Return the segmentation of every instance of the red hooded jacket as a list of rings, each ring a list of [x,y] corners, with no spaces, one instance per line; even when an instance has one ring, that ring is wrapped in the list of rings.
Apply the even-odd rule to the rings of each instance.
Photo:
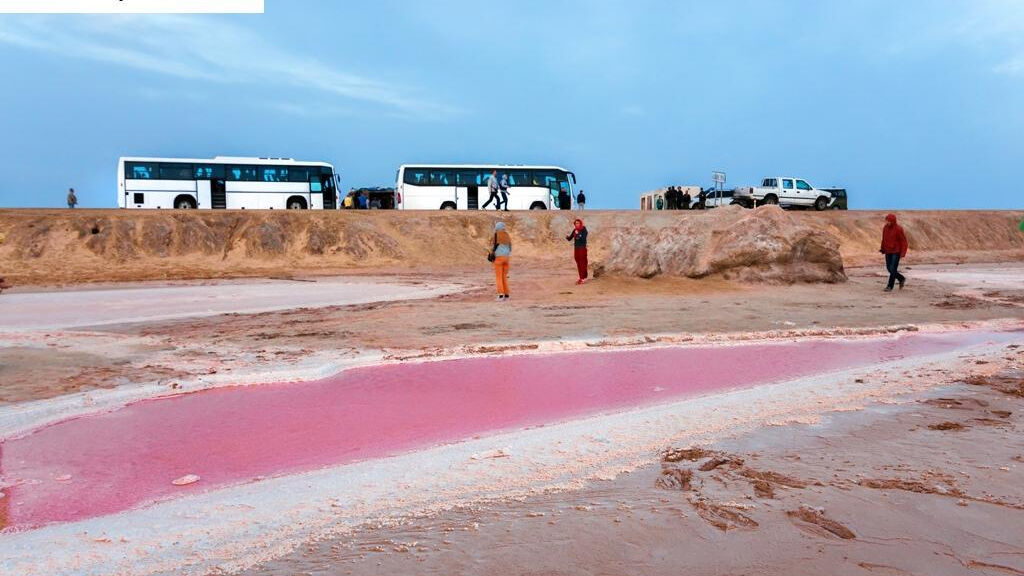
[[[903,229],[897,222],[897,217],[893,214],[886,215],[886,224],[883,229],[881,251],[886,254],[900,254],[901,258],[906,256],[908,249],[908,242]]]

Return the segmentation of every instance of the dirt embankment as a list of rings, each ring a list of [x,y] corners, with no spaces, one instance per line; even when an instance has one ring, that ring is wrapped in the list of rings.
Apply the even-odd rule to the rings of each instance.
[[[610,254],[603,269],[610,273],[648,278],[663,274],[699,278],[719,274],[726,278],[750,282],[789,283],[802,282],[819,283],[846,282],[839,238],[812,222],[787,213],[777,206],[766,206],[750,211],[737,206],[727,206],[710,212],[702,219],[679,219],[669,226],[653,231],[641,225],[618,231],[613,236]]]
[[[487,266],[485,256],[496,220],[507,221],[514,241],[513,258],[542,267],[572,258],[565,238],[577,213],[560,212],[480,213],[405,212],[294,212],[248,211],[196,212],[97,210],[0,210],[0,275],[17,285],[140,280],[406,270],[434,272]],[[1024,235],[1017,229],[1024,211],[984,212],[900,212],[911,243],[910,263],[939,262],[1024,260]],[[840,253],[847,268],[876,262],[883,212],[797,212],[790,215],[797,221],[830,233],[838,239]],[[608,258],[616,231],[650,231],[651,235],[689,220],[691,228],[715,218],[713,212],[591,212],[582,213],[589,230],[591,259],[598,262]]]

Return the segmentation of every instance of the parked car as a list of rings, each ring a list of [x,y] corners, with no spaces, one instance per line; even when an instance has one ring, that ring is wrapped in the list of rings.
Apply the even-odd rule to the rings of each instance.
[[[738,203],[734,199],[735,190],[723,190],[719,192],[712,188],[703,189],[705,196],[705,201],[704,208],[708,209],[718,207],[729,205]],[[701,209],[700,199],[699,195],[691,198],[691,209]]]
[[[767,204],[781,205],[785,207],[812,207],[817,210],[823,210],[828,209],[833,201],[833,195],[828,191],[816,188],[803,179],[788,177],[770,177],[762,180],[761,186],[737,188],[734,197],[737,202],[748,207],[752,207]]]
[[[840,210],[848,210],[847,195],[846,189],[842,188],[827,188],[822,190],[829,192],[831,195],[831,201],[828,207],[829,209]]]

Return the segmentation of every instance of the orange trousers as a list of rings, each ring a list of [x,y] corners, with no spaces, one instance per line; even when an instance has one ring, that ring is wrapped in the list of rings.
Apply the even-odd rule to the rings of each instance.
[[[498,295],[509,295],[508,283],[509,263],[509,257],[505,256],[500,256],[495,258],[494,265],[497,291]]]

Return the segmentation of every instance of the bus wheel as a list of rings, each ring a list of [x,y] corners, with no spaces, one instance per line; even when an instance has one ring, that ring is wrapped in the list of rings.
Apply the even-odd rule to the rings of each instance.
[[[441,206],[440,210],[456,210],[456,205],[452,202],[444,202]]]
[[[545,210],[548,208],[541,202],[535,202],[531,205],[530,210]]]
[[[183,195],[176,198],[174,202],[174,208],[181,210],[194,209],[197,207],[194,199],[190,196]]]
[[[303,210],[307,208],[306,204],[305,199],[299,197],[292,197],[287,201],[286,206],[288,210]]]

